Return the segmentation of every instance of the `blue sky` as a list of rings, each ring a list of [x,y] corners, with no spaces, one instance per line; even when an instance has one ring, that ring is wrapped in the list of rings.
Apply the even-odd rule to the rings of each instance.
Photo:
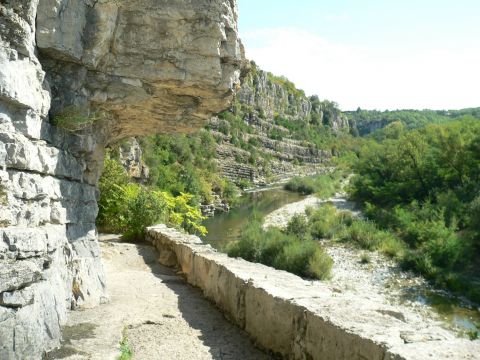
[[[264,69],[279,75],[285,75],[310,94],[317,94],[322,98],[337,101],[344,110],[355,109],[359,106],[366,109],[428,108],[447,109],[480,106],[480,0],[382,0],[238,0],[240,15],[239,30],[246,47],[247,57],[254,60]]]

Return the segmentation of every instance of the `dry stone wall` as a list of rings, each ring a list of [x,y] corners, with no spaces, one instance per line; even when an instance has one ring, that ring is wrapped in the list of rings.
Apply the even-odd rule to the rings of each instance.
[[[68,309],[95,306],[107,300],[106,284],[98,246],[95,224],[98,197],[97,182],[101,172],[105,145],[122,137],[157,132],[189,131],[203,125],[204,119],[227,107],[238,84],[243,58],[243,51],[236,29],[237,12],[235,0],[186,1],[182,0],[5,0],[0,2],[0,359],[40,359],[44,350],[57,346]],[[86,118],[98,113],[105,114],[98,121],[74,133],[52,126],[50,118],[70,107]]]
[[[202,289],[205,296],[214,302],[230,320],[248,333],[260,347],[271,351],[286,359],[337,360],[367,359],[374,360],[480,359],[480,342],[456,338],[452,334],[438,326],[433,326],[426,332],[420,332],[410,324],[395,316],[396,312],[386,306],[378,309],[378,304],[367,299],[358,300],[338,291],[330,285],[322,282],[304,280],[292,274],[227,256],[202,243],[198,237],[181,233],[164,225],[159,225],[147,229],[148,240],[153,243],[160,253],[159,261],[166,266],[176,266],[180,268],[189,283]]]

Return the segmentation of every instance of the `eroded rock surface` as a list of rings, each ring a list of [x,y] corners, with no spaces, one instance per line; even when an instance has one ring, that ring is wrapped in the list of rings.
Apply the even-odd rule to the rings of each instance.
[[[0,359],[39,359],[44,350],[58,345],[61,325],[65,322],[68,309],[95,306],[106,300],[105,278],[96,235],[95,223],[98,193],[96,185],[101,172],[105,145],[124,136],[158,132],[189,131],[203,125],[203,120],[226,107],[238,83],[243,54],[236,27],[236,1],[124,0],[3,0],[0,6]],[[49,118],[67,109],[98,121],[74,133],[52,126]]]
[[[157,132],[189,132],[202,126],[210,114],[218,112],[229,106],[234,90],[240,83],[240,67],[244,59],[243,48],[237,33],[237,9],[234,1],[135,0],[115,1],[111,0],[87,1],[41,0],[38,8],[37,29],[37,45],[42,55],[42,62],[53,84],[53,113],[71,105],[82,108],[90,105],[107,110],[115,115],[115,121],[110,123],[109,141],[129,135],[151,134]]]

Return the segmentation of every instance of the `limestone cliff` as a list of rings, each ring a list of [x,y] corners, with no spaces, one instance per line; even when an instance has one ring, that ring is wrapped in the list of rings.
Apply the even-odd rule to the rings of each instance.
[[[237,182],[242,179],[258,184],[280,180],[297,175],[305,175],[314,173],[325,166],[335,152],[331,140],[354,129],[355,125],[340,111],[335,103],[328,101],[320,101],[317,96],[308,97],[286,78],[275,76],[258,68],[252,61],[249,73],[235,97],[234,104],[229,111],[211,119],[207,126],[217,138],[219,144],[217,148],[219,165],[225,176]]]
[[[120,163],[125,169],[129,177],[130,177],[135,181],[139,183],[146,183],[149,177],[149,168],[145,163],[143,159],[143,152],[141,147],[139,143],[135,137],[124,140],[120,143],[118,147],[118,158]]]
[[[99,255],[95,225],[98,192],[96,186],[101,171],[104,145],[127,136],[159,132],[190,131],[203,125],[205,120],[228,106],[234,91],[238,86],[244,51],[237,35],[237,13],[235,0],[123,0],[2,0],[0,6],[0,359],[39,359],[44,350],[57,346],[61,327],[70,308],[93,306],[107,300],[103,270]],[[76,134],[51,125],[50,118],[66,109],[73,109],[83,117],[96,119]]]

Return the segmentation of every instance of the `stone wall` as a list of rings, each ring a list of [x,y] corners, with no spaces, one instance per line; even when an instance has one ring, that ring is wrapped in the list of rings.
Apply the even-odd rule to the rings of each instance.
[[[160,253],[159,260],[163,265],[179,267],[189,283],[202,289],[205,296],[214,302],[232,322],[248,333],[260,347],[279,355],[284,359],[339,360],[366,359],[375,360],[479,359],[480,342],[456,338],[452,334],[438,326],[432,326],[427,333],[420,332],[407,322],[396,316],[396,312],[386,306],[379,308],[377,304],[367,299],[359,300],[337,290],[331,285],[318,281],[307,281],[289,273],[239,259],[230,258],[206,245],[196,236],[186,235],[163,225],[148,228],[147,236]]]
[[[205,119],[229,106],[233,92],[238,85],[244,53],[236,29],[237,12],[235,0],[186,1],[182,0],[141,0],[5,0],[0,2],[0,359],[40,359],[43,351],[58,345],[68,309],[95,306],[107,299],[106,286],[96,235],[95,220],[97,213],[97,182],[102,169],[104,146],[126,136],[158,132],[189,131],[202,126]],[[96,122],[79,129],[74,133],[52,126],[50,119],[68,108],[86,118],[102,115]]]

